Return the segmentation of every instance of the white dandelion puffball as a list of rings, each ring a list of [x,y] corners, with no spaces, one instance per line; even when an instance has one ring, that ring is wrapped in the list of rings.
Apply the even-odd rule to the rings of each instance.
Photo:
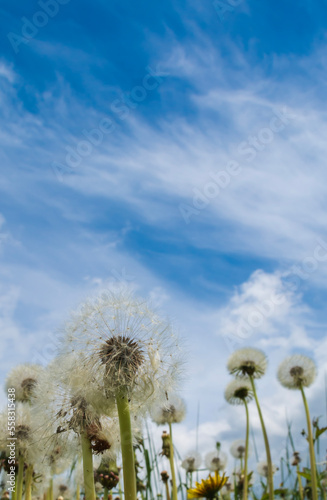
[[[213,472],[216,471],[224,470],[226,467],[228,458],[226,453],[216,450],[217,451],[210,452],[206,454],[205,459],[205,465],[207,469]]]
[[[71,387],[66,385],[61,381],[62,367],[57,357],[47,368],[42,375],[37,386],[33,400],[33,415],[38,427],[38,438],[36,442],[39,454],[47,465],[56,465],[57,460],[65,453],[65,443],[70,442],[70,448],[75,449],[79,447],[81,434],[85,433],[89,439],[91,448],[94,454],[101,454],[108,450],[114,456],[118,453],[120,446],[120,437],[118,419],[106,417],[96,410],[93,405],[87,402],[82,392],[75,392]],[[43,457],[51,457],[50,461]]]
[[[179,423],[184,420],[186,412],[186,407],[183,399],[174,394],[169,395],[165,402],[153,406],[150,411],[151,416],[153,421],[158,425],[162,425],[172,423]]]
[[[71,374],[70,386],[77,391],[84,390],[87,384],[89,389],[89,394],[102,392],[102,402],[114,399],[121,390],[127,392],[132,410],[147,410],[157,398],[164,399],[165,395],[178,382],[181,372],[181,352],[172,325],[159,317],[150,309],[145,301],[136,297],[130,292],[122,290],[109,290],[97,298],[84,303],[65,326],[66,337],[63,341],[61,352],[63,357],[74,355],[82,369],[83,377],[79,378]]]
[[[264,477],[268,477],[268,465],[266,461],[262,461],[257,464],[257,470],[258,474]],[[272,472],[274,475],[277,470],[277,467],[273,464],[272,465]]]
[[[267,367],[267,357],[261,350],[253,348],[244,348],[236,351],[230,356],[227,364],[227,368],[230,374],[234,375],[238,377],[246,377],[261,378],[265,374]]]
[[[241,459],[244,458],[245,454],[245,449],[246,445],[244,439],[238,439],[233,442],[230,448],[230,452],[233,457],[237,459]],[[249,446],[248,452],[248,456],[250,456],[251,450]]]
[[[27,458],[33,438],[31,408],[29,403],[19,402],[15,404],[15,432],[14,436],[15,440],[16,458],[19,454]],[[0,449],[4,452],[9,453],[9,448],[7,447],[10,437],[8,429],[7,431],[9,412],[10,410],[5,409],[0,416],[0,424],[1,428],[0,437]]]
[[[233,379],[227,386],[225,390],[225,398],[227,402],[233,405],[238,405],[246,403],[252,400],[253,396],[253,393],[251,385],[249,381],[245,379],[243,380],[237,379]]]
[[[25,402],[30,400],[33,394],[34,389],[38,382],[40,375],[44,369],[41,365],[33,364],[25,363],[27,364],[22,364],[15,367],[11,370],[7,377],[5,386],[7,391],[10,387],[15,389],[15,396],[17,401]]]
[[[181,464],[182,467],[188,472],[193,472],[199,469],[201,465],[202,461],[201,455],[196,451],[191,450],[193,451],[188,452]]]
[[[315,363],[312,359],[306,356],[300,354],[296,354],[286,358],[280,365],[278,369],[278,374],[277,374],[279,382],[285,387],[291,389],[300,389],[302,385],[302,387],[309,387],[314,381],[316,377],[317,372]]]

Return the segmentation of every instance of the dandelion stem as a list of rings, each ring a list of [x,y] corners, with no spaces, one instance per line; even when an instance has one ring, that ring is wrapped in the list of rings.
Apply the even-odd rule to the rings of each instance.
[[[23,484],[24,464],[24,458],[21,454],[19,457],[18,463],[18,467],[17,486],[17,500],[21,500],[22,498]]]
[[[11,500],[16,500],[17,496],[17,477],[15,477],[15,484],[14,491],[12,491],[11,498]]]
[[[104,493],[103,498],[104,500],[108,500],[108,489],[106,486],[104,489]]]
[[[170,449],[170,464],[172,479],[172,496],[173,500],[178,500],[177,497],[177,488],[176,477],[174,461],[174,448],[173,443],[172,426],[170,421],[169,423],[169,429],[170,437],[169,441]]]
[[[300,472],[299,465],[297,465],[297,474],[299,489],[300,499],[303,500],[304,496],[303,493],[303,489],[301,477]]]
[[[317,487],[316,467],[315,460],[315,456],[313,440],[312,429],[310,414],[308,405],[307,401],[302,384],[301,383],[300,388],[301,392],[305,409],[307,424],[308,434],[309,450],[310,456],[311,476],[312,498],[312,500],[318,500]]]
[[[120,428],[121,445],[123,468],[124,492],[124,496],[125,500],[136,500],[137,496],[135,466],[134,459],[133,442],[131,424],[130,412],[127,391],[122,389],[116,396],[116,401],[118,412]]]
[[[252,376],[249,376],[257,408],[262,429],[264,441],[266,452],[267,461],[268,475],[267,479],[268,485],[269,496],[269,500],[274,500],[274,489],[273,478],[272,463],[269,442],[264,421],[256,391],[254,380]]]
[[[84,487],[85,496],[85,500],[95,500],[96,497],[95,492],[94,482],[93,463],[92,451],[89,439],[84,431],[81,435],[83,462]]]
[[[49,492],[49,500],[53,500],[53,479],[52,477],[50,481]]]
[[[31,465],[29,465],[26,471],[25,478],[25,500],[31,500],[32,496],[32,490],[33,470],[33,466]]]
[[[244,473],[243,494],[243,500],[247,500],[248,496],[248,460],[249,438],[249,412],[247,403],[245,399],[244,398],[244,403],[246,414],[246,432],[245,447],[244,468]]]

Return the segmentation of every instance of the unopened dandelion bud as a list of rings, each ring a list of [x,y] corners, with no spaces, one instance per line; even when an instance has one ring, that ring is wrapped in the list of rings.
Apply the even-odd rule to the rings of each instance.
[[[163,431],[162,436],[162,450],[160,454],[161,456],[165,456],[168,458],[170,458],[170,435],[165,431]]]
[[[161,474],[161,478],[164,484],[166,484],[167,483],[169,479],[169,475],[167,471],[162,471]]]

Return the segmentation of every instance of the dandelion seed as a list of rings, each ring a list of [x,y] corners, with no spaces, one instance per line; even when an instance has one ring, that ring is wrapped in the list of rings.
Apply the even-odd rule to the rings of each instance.
[[[170,424],[175,423],[179,423],[184,420],[186,412],[186,407],[184,401],[176,395],[172,394],[173,395],[169,395],[165,402],[161,404],[157,404],[151,409],[150,413],[153,421],[158,425]]]
[[[38,382],[38,380],[44,369],[42,366],[35,364],[30,364],[26,363],[17,366],[12,369],[8,375],[5,386],[7,391],[8,388],[14,388],[15,392],[16,400],[21,402],[25,402],[30,401],[36,386]]]
[[[245,447],[246,445],[245,440],[241,439],[238,439],[233,442],[230,448],[230,452],[234,458],[239,459],[243,459],[244,457],[245,451]],[[251,451],[249,447],[249,449],[248,452],[250,457],[250,455]]]
[[[267,478],[269,473],[269,469],[268,466],[267,461],[262,461],[257,464],[257,472],[262,476]],[[275,474],[278,469],[273,463],[272,468],[272,473]]]
[[[253,396],[253,393],[251,385],[247,380],[241,380],[235,379],[230,382],[226,388],[225,393],[225,398],[227,402],[233,405],[238,405],[246,403],[252,400]]]
[[[253,348],[244,348],[236,351],[231,355],[228,361],[227,366],[229,373],[238,377],[246,377],[261,378],[266,371],[267,367],[267,357],[261,350]]]
[[[226,467],[228,458],[226,453],[217,450],[217,451],[210,452],[206,454],[205,459],[205,465],[207,469],[213,472],[224,470]]]
[[[315,363],[312,359],[306,356],[300,354],[296,354],[286,358],[279,366],[278,371],[278,378],[281,384],[285,387],[289,389],[300,389],[302,385],[302,387],[309,387],[314,381],[316,377],[317,372]]]
[[[189,451],[183,460],[181,464],[182,467],[189,473],[193,472],[199,469],[200,466],[202,461],[201,456],[197,451]]]

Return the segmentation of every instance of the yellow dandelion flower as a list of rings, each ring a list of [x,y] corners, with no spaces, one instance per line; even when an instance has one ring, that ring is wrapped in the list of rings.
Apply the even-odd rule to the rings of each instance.
[[[208,479],[203,479],[200,483],[196,482],[195,488],[188,489],[188,500],[192,499],[201,498],[211,499],[215,497],[218,492],[226,483],[228,480],[224,473],[221,477],[217,472],[214,476],[209,475]]]

